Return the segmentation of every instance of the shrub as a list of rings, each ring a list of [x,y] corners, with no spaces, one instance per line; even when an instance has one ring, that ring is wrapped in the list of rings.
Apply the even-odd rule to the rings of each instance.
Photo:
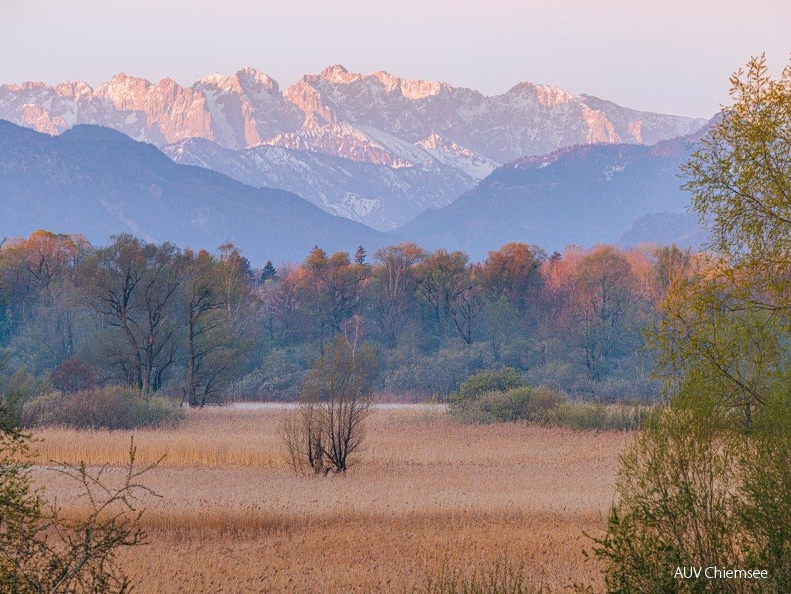
[[[525,385],[525,379],[513,368],[504,368],[494,371],[484,371],[468,378],[460,387],[459,392],[452,395],[449,399],[449,413],[464,422],[479,423],[524,421],[529,422],[543,422],[548,412],[559,404],[563,399],[562,394],[545,387],[533,387]]]
[[[526,382],[522,375],[514,368],[505,367],[494,371],[488,370],[477,373],[466,379],[459,387],[458,395],[461,400],[473,399],[487,392],[503,392],[515,388],[526,386]]]
[[[315,474],[344,473],[361,448],[365,435],[365,422],[373,411],[372,388],[376,378],[377,366],[375,352],[367,345],[358,346],[356,340],[350,342],[345,338],[339,337],[328,348],[326,354],[318,359],[305,379],[299,407],[284,419],[281,435],[290,464],[295,473],[311,472]]]
[[[16,419],[21,418],[22,406],[36,394],[44,389],[45,383],[31,375],[24,367],[19,367],[10,378],[6,378],[0,373],[0,400],[4,409]],[[0,360],[1,367],[4,360]],[[4,354],[0,351],[0,357]]]
[[[454,411],[458,417],[465,421],[476,423],[511,422],[523,419],[524,410],[528,405],[532,388],[518,388],[507,392],[490,391],[482,394],[473,399],[469,399],[460,403],[455,403]]]
[[[735,493],[739,482],[733,471],[738,455],[738,442],[730,439],[731,435],[723,430],[716,409],[661,408],[622,458],[617,488],[620,500],[611,508],[606,535],[595,543],[594,554],[605,561],[605,580],[608,592],[710,592],[706,579],[681,580],[675,577],[674,569],[680,566],[744,567],[739,553],[743,539],[738,530]],[[727,591],[725,582],[714,591]]]
[[[746,430],[742,417],[721,406],[704,387],[696,385],[689,402],[677,397],[647,417],[645,428],[622,458],[617,487],[618,501],[611,509],[605,536],[594,541],[593,553],[605,563],[605,580],[608,592],[790,592],[791,585],[791,498],[788,487],[791,476],[791,405],[788,393],[772,395],[755,415],[755,426]],[[767,580],[736,580],[676,579],[674,568],[681,566],[711,566],[768,570]]]
[[[53,425],[74,427],[80,429],[131,429],[141,427],[153,427],[168,424],[174,424],[183,418],[184,414],[177,403],[173,400],[158,396],[141,396],[137,390],[120,387],[109,387],[64,394],[56,391],[38,396],[24,405],[22,411],[23,423],[27,426]]]

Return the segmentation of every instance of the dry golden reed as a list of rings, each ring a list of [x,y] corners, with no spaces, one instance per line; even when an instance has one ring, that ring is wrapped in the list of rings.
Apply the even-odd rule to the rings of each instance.
[[[582,533],[600,530],[612,498],[618,454],[631,437],[623,433],[588,433],[514,425],[458,426],[435,411],[379,410],[369,424],[366,450],[346,476],[294,477],[285,464],[278,435],[282,410],[244,410],[193,411],[178,428],[133,432],[141,464],[167,456],[147,477],[147,483],[162,496],[140,502],[148,509],[142,520],[151,544],[124,552],[124,563],[143,593],[191,592],[413,592],[444,565],[471,569],[503,557],[523,561],[530,577],[561,592],[575,581],[601,586],[596,565],[585,561],[581,551],[587,542]],[[39,433],[38,460],[43,466],[53,460],[99,464],[122,464],[129,447],[130,432],[80,432],[50,428]],[[79,513],[83,503],[74,498],[73,488],[43,467],[37,470],[38,481],[71,513]]]

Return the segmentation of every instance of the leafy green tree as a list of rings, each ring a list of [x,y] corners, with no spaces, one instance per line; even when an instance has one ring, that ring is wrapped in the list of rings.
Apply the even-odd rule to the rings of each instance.
[[[786,267],[791,249],[791,168],[791,64],[785,67],[779,79],[772,79],[768,74],[766,59],[764,55],[748,62],[746,72],[741,69],[730,78],[732,105],[722,110],[720,122],[714,123],[701,141],[691,160],[682,168],[688,180],[684,187],[693,194],[693,206],[712,231],[712,247],[736,266],[747,266],[754,271],[780,272],[776,267]],[[787,276],[772,276],[761,280],[787,284]]]
[[[791,393],[788,389],[791,369],[788,270],[791,256],[791,66],[785,68],[779,81],[769,78],[764,56],[752,60],[731,78],[734,103],[711,128],[685,169],[695,209],[711,226],[716,257],[696,275],[673,282],[663,308],[665,317],[655,338],[671,399],[623,457],[618,486],[619,501],[612,508],[605,537],[596,540],[595,554],[606,561],[605,579],[610,592],[788,592],[791,587],[791,503],[789,499],[791,439]],[[737,580],[675,579],[673,567],[713,566],[767,569],[767,580]]]
[[[791,258],[791,65],[786,66],[778,80],[768,76],[765,55],[750,60],[745,71],[741,69],[731,77],[732,106],[723,109],[720,120],[713,124],[688,163],[683,168],[688,180],[684,187],[693,194],[693,206],[710,228],[717,257],[697,279],[679,286],[677,298],[669,297],[664,331],[669,337],[660,347],[665,366],[682,374],[705,373],[710,381],[720,382],[724,404],[742,406],[748,425],[752,410],[764,404],[778,382],[782,383],[790,362],[787,337],[791,329],[791,299],[789,267]]]
[[[731,268],[714,263],[702,269],[699,275],[676,283],[662,302],[662,317],[655,332],[651,333],[649,341],[658,351],[659,372],[669,393],[676,391],[680,381],[693,381],[698,385],[715,386],[719,406],[742,414],[745,426],[751,427],[753,411],[765,404],[774,392],[787,381],[790,354],[783,317],[751,304],[752,282]]]

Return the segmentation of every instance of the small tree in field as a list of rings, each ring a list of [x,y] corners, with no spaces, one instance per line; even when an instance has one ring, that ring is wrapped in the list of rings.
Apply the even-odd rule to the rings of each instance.
[[[359,451],[365,436],[364,423],[373,411],[372,389],[376,368],[376,358],[371,348],[366,345],[358,346],[359,330],[359,319],[355,318],[353,322],[354,328],[344,336],[338,338],[317,361],[304,381],[299,408],[286,418],[283,430],[283,437],[289,461],[295,472],[312,472],[316,474],[343,473],[348,469],[350,459]]]

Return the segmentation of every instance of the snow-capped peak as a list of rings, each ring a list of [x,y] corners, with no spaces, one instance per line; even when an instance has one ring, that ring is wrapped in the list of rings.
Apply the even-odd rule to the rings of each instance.
[[[421,80],[408,80],[392,75],[385,71],[377,71],[372,76],[378,79],[384,86],[388,93],[398,89],[405,98],[410,99],[420,99],[439,94],[442,84],[437,82]]]
[[[264,73],[250,67],[246,67],[236,72],[236,77],[244,87],[264,87],[272,92],[279,92],[279,86],[276,81]]]
[[[98,88],[111,89],[131,88],[135,87],[146,88],[151,86],[151,82],[143,78],[130,76],[122,72],[120,72],[115,75],[107,82],[102,85]]]
[[[339,64],[336,64],[323,69],[319,75],[320,78],[329,82],[337,84],[347,84],[361,78],[361,75],[355,73],[351,73],[343,66]]]
[[[137,138],[159,145],[187,138],[206,138],[235,149],[281,138],[289,147],[305,128],[304,142],[332,154],[384,163],[423,164],[429,151],[475,160],[481,158],[492,162],[509,162],[523,155],[540,154],[575,144],[625,141],[649,144],[695,131],[704,121],[635,111],[588,95],[574,96],[556,87],[523,82],[503,94],[489,97],[479,92],[434,81],[405,79],[381,70],[372,74],[352,73],[338,63],[317,74],[307,75],[282,93],[275,80],[252,68],[243,68],[230,75],[212,74],[185,89],[168,77],[155,83],[121,73],[94,90],[86,83],[64,83],[55,87],[37,83],[0,86],[0,117],[50,133],[58,133],[78,123],[104,124]],[[381,144],[379,148],[341,127],[346,123]]]
[[[129,76],[124,73],[118,73],[109,81],[98,87],[95,94],[100,97],[108,98],[119,110],[130,110],[139,109],[141,105],[153,84],[146,79]]]
[[[263,91],[268,93],[279,94],[280,90],[277,82],[267,75],[251,67],[246,67],[237,71],[231,75],[224,75],[216,73],[202,78],[193,85],[193,89],[198,90],[215,89],[221,92],[239,94],[251,91]]]
[[[560,88],[549,85],[536,84],[528,81],[523,81],[510,89],[506,94],[509,95],[521,95],[528,94],[534,97],[540,105],[551,107],[562,103],[579,102],[578,98]]]
[[[231,88],[233,78],[227,75],[223,75],[219,73],[213,73],[213,74],[205,76],[199,79],[193,86],[196,87],[200,85],[208,85],[222,88],[225,87]]]

